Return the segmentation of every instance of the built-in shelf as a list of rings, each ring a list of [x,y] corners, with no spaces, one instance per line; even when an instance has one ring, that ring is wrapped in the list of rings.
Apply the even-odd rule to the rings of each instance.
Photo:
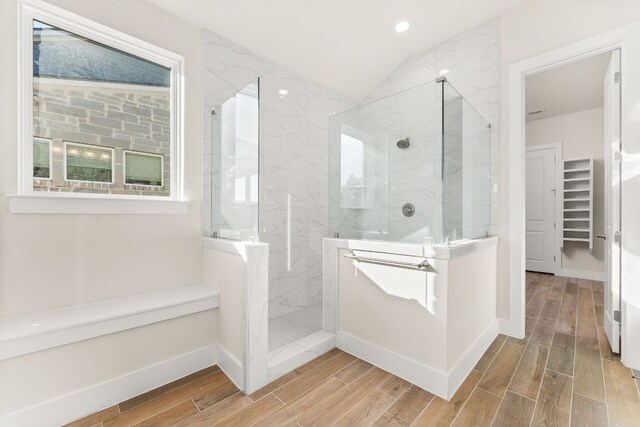
[[[563,221],[570,222],[581,222],[578,224],[564,224],[568,226],[563,229],[563,247],[565,242],[587,243],[590,252],[593,248],[593,166],[594,162],[592,158],[583,158],[579,159],[564,160],[563,217]]]
[[[589,182],[591,179],[587,177],[588,178],[572,178],[564,179],[564,182]]]
[[[583,169],[566,169],[565,168],[564,173],[571,173],[586,172],[590,172],[590,169],[586,168],[581,168]]]
[[[565,194],[567,193],[584,192],[590,192],[590,190],[588,189],[566,189],[564,190]]]

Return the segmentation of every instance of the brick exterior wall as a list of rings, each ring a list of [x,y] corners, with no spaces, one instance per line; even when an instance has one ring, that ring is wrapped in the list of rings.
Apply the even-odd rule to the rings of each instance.
[[[154,88],[103,83],[69,83],[34,80],[33,97],[33,136],[52,141],[51,179],[34,178],[33,191],[45,191],[170,196],[170,88]],[[64,142],[81,143],[114,149],[113,183],[71,182],[64,179]],[[123,150],[129,150],[164,155],[163,187],[124,184]]]

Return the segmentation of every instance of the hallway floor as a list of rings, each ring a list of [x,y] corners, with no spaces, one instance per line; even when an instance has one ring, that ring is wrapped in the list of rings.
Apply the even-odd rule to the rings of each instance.
[[[135,425],[228,426],[337,425],[348,426],[383,425],[406,426],[592,426],[637,426],[640,422],[640,384],[609,350],[603,328],[603,291],[601,282],[557,277],[527,272],[526,337],[521,340],[498,336],[452,399],[448,402],[338,349],[333,350],[281,378],[263,389],[249,395],[240,392],[216,365],[69,424],[75,426],[126,426]]]

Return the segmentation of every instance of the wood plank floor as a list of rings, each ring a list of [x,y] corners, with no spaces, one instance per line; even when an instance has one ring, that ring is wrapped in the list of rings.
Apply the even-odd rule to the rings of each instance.
[[[565,278],[527,272],[526,338],[520,340],[499,335],[450,401],[446,401],[343,351],[335,349],[290,373],[251,395],[240,392],[217,366],[213,366],[69,424],[73,426],[275,426],[330,426],[613,426],[640,426],[640,384],[610,351],[603,328],[603,286],[601,282]]]

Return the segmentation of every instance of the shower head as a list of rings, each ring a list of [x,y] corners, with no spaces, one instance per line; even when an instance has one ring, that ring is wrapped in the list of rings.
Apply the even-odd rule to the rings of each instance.
[[[401,149],[405,149],[409,147],[410,145],[410,139],[411,138],[407,137],[403,139],[402,139],[397,142],[397,147]]]

